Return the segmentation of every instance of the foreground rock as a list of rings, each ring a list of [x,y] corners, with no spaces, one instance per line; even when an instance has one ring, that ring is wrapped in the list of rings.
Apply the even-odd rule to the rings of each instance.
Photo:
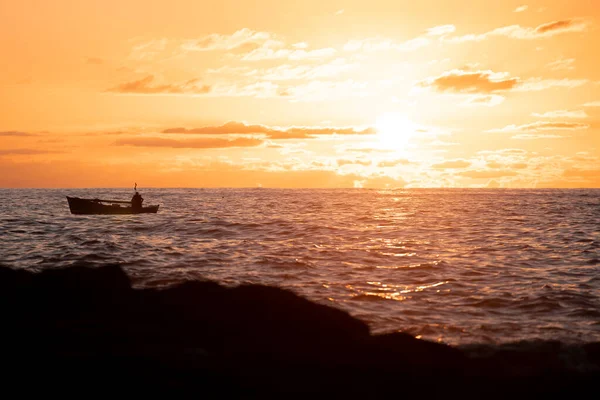
[[[337,309],[313,303],[283,289],[251,284],[228,289],[214,282],[194,281],[163,289],[133,289],[127,276],[117,265],[100,268],[77,267],[36,273],[0,268],[0,308],[2,318],[3,387],[16,386],[22,394],[33,391],[90,393],[118,394],[128,390],[136,394],[165,392],[171,394],[258,397],[270,396],[327,397],[364,397],[416,395],[420,397],[455,396],[474,398],[496,398],[512,396],[573,394],[593,389],[600,375],[600,342],[571,347],[558,342],[521,343],[501,346],[475,346],[469,351],[414,338],[402,333],[371,335],[366,324]]]

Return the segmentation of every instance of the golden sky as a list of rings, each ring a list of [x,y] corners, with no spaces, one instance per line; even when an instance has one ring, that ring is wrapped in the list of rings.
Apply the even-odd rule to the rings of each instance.
[[[0,187],[131,187],[135,181],[142,187],[600,187],[600,0],[499,1],[469,0],[348,0],[344,1],[232,0],[207,1],[187,0],[0,0],[0,53],[2,57],[0,80]]]

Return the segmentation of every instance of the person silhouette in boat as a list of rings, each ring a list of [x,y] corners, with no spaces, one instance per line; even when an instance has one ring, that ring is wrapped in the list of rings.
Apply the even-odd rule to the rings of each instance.
[[[132,198],[131,200],[132,208],[134,211],[138,211],[142,209],[143,197],[138,193],[137,188],[137,182],[135,185],[135,193]]]

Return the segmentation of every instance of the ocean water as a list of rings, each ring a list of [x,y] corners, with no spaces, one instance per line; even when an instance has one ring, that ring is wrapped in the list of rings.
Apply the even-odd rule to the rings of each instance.
[[[399,190],[175,189],[143,189],[144,204],[161,204],[158,214],[81,216],[70,214],[66,196],[130,200],[131,189],[0,189],[0,265],[36,270],[77,265],[121,264],[137,287],[164,286],[191,279],[211,279],[226,285],[253,283],[281,286],[312,300],[346,310],[369,324],[373,332],[403,331],[420,337],[456,345],[475,343],[500,343],[535,339],[587,342],[600,340],[600,190],[415,189]]]

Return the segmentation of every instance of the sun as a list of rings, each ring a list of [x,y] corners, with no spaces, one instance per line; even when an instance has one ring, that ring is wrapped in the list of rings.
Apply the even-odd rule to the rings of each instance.
[[[381,145],[389,149],[398,150],[404,150],[408,147],[408,143],[415,134],[416,129],[416,125],[402,114],[396,113],[386,113],[379,116],[376,121],[375,126],[377,133],[377,138]]]

